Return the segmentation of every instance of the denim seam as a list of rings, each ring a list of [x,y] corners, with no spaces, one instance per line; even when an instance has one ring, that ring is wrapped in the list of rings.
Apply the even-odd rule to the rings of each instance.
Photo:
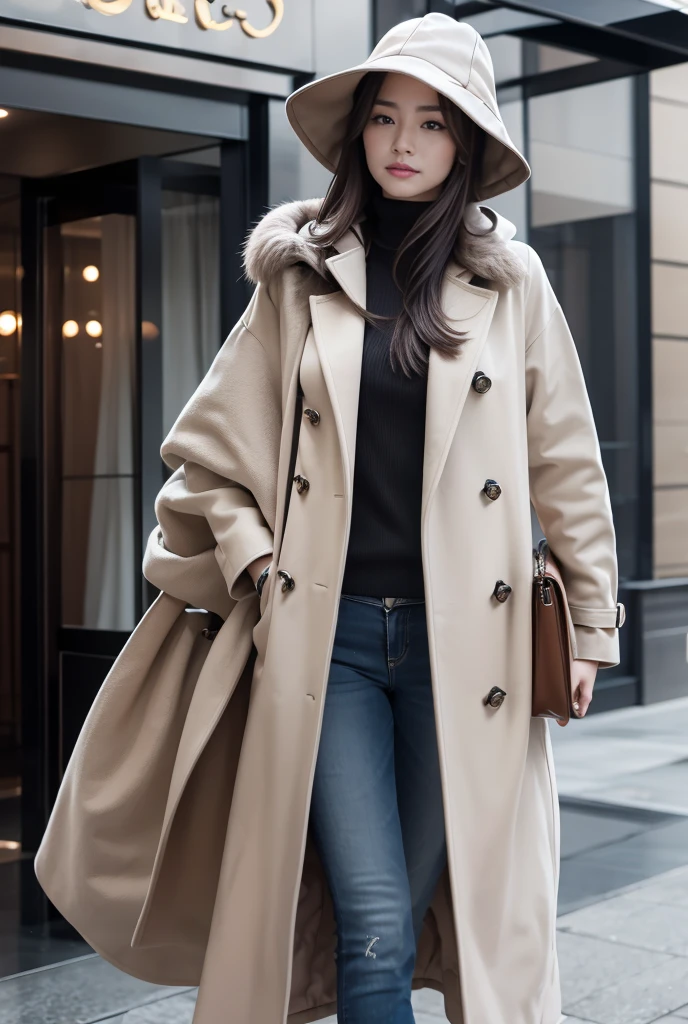
[[[407,655],[410,647],[410,628],[409,624],[410,616],[410,612],[408,609],[405,617],[404,640],[404,645],[401,653],[397,659],[388,659],[388,667],[395,668],[402,662]]]

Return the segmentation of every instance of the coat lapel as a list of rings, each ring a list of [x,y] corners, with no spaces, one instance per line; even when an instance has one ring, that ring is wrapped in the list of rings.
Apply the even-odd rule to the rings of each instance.
[[[428,372],[422,503],[422,516],[437,487],[481,353],[484,347],[498,297],[496,291],[471,285],[468,280],[473,275],[451,260],[445,272],[441,295],[442,307],[452,329],[469,332],[457,357],[443,357],[435,349],[431,349]],[[350,493],[352,488],[363,343],[366,322],[348,299],[366,307],[366,265],[364,248],[355,232],[351,229],[335,245],[337,252],[324,261],[343,291],[310,298],[314,337],[340,436],[345,475]]]
[[[498,298],[497,291],[473,286],[461,278],[464,273],[454,265],[445,275],[442,291],[442,307],[450,326],[455,330],[468,332],[457,356],[444,357],[434,347],[430,352],[428,372],[421,516],[424,520],[429,502],[436,490],[480,357],[484,347]]]

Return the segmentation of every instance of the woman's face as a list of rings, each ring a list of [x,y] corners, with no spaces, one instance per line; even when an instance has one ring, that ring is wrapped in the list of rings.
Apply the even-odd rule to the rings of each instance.
[[[373,177],[381,187],[383,197],[425,201],[436,199],[455,159],[456,148],[440,109],[438,94],[425,83],[403,73],[387,72],[362,135],[368,167]],[[407,165],[414,172],[405,175],[393,173],[394,165]]]

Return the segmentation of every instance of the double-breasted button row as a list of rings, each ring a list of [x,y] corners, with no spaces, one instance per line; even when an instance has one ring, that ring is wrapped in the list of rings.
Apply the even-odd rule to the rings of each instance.
[[[491,379],[482,370],[477,370],[472,379],[472,387],[478,394],[482,395],[489,391],[492,385]],[[493,686],[484,700],[485,705],[497,709],[501,707],[506,696],[506,691],[497,686]],[[512,587],[500,578],[495,584],[493,591],[493,596],[498,602],[503,603],[507,601],[512,591]],[[487,478],[482,489],[489,501],[495,501],[502,494],[502,489],[495,479]]]
[[[295,586],[295,580],[288,571],[281,569],[276,573],[282,580],[282,591],[287,592],[293,590]],[[301,474],[297,474],[292,478],[299,494],[306,493],[310,487],[310,483],[308,479]],[[308,420],[311,426],[316,426],[320,423],[321,419],[319,411],[313,408],[308,407],[303,410],[303,414]]]

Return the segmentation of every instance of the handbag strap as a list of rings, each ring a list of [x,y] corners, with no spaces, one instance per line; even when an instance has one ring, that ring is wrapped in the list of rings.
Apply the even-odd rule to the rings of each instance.
[[[615,608],[588,608],[569,604],[567,599],[567,606],[573,623],[577,625],[604,628],[619,628],[624,624],[626,617],[626,611],[623,603],[617,602]],[[533,548],[534,568],[534,580],[539,583],[542,592],[547,569],[547,560],[556,565],[547,541],[543,536],[538,543],[537,548]]]

